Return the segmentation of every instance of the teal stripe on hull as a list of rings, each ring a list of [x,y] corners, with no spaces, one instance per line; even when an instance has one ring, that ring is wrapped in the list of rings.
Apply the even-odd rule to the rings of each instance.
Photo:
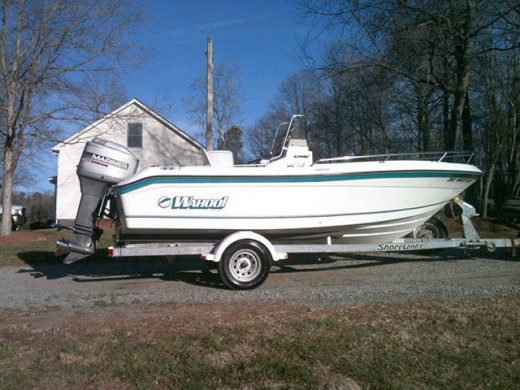
[[[478,179],[481,175],[476,173],[441,171],[411,171],[407,172],[382,172],[355,174],[331,175],[301,176],[272,176],[254,177],[250,176],[244,177],[221,176],[217,177],[208,176],[198,177],[184,177],[180,176],[172,177],[155,177],[146,179],[121,187],[121,193],[125,194],[153,184],[222,184],[245,183],[301,183],[324,182],[331,182],[357,180],[378,179],[409,178],[436,178],[440,177],[453,178],[463,178]]]

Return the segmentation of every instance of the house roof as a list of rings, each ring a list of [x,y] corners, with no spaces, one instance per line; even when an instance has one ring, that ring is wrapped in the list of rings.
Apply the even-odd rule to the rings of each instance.
[[[133,99],[120,107],[79,131],[53,147],[52,150],[55,154],[59,154],[60,149],[68,144],[73,142],[84,134],[95,128],[108,119],[115,117],[129,107],[133,105],[137,107],[147,114],[149,115],[176,134],[194,146],[202,150],[205,150],[204,146],[184,132],[176,126],[154,111],[149,107],[134,97]]]

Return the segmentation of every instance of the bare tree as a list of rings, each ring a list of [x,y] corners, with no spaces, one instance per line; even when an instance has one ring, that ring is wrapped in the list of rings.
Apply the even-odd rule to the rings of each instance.
[[[13,202],[19,205],[23,205],[26,209],[27,215],[27,220],[29,227],[34,226],[36,229],[46,225],[47,227],[46,221],[53,220],[55,203],[54,194],[50,191],[43,192],[45,193],[36,192],[29,194],[22,192],[13,192]],[[36,224],[31,224],[32,222],[36,222]]]
[[[473,59],[482,52],[475,49],[475,42],[481,35],[496,34],[492,28],[501,23],[500,31],[518,29],[518,24],[513,19],[520,9],[520,4],[515,0],[491,0],[483,2],[472,0],[441,2],[434,0],[415,1],[385,0],[376,2],[369,0],[300,0],[296,2],[304,13],[324,29],[340,31],[338,41],[344,46],[344,50],[356,53],[346,62],[341,61],[322,64],[329,72],[344,73],[377,66],[387,69],[416,83],[431,85],[444,92],[446,107],[449,112],[446,117],[444,132],[444,141],[446,149],[453,149],[465,140],[467,144],[471,139],[469,134],[462,136],[463,110],[468,93]],[[503,50],[504,46],[492,45],[484,50]]]
[[[478,65],[475,70],[475,78],[478,83],[473,93],[474,99],[474,106],[477,118],[475,122],[483,163],[487,171],[485,179],[482,200],[482,215],[487,216],[487,209],[490,197],[493,191],[496,205],[500,205],[503,199],[512,195],[515,186],[520,179],[520,49],[500,51],[489,51],[479,58]],[[516,36],[510,40],[515,41],[520,37]]]
[[[287,113],[279,109],[272,107],[249,128],[246,134],[247,145],[253,159],[267,158],[272,147],[276,131],[279,124],[287,121],[290,117]]]
[[[13,181],[20,157],[31,139],[49,140],[52,136],[50,122],[57,120],[73,120],[100,115],[100,105],[92,105],[92,100],[84,98],[85,80],[91,80],[95,75],[120,69],[125,64],[135,63],[140,57],[140,51],[129,39],[130,33],[139,23],[144,13],[131,0],[77,0],[73,1],[57,0],[0,0],[0,116],[4,125],[0,130],[3,164],[3,187],[2,206],[5,211],[11,208]],[[10,235],[11,223],[8,214],[4,212],[0,235]]]
[[[274,100],[269,106],[268,110],[247,132],[247,141],[249,149],[252,153],[254,158],[267,157],[270,151],[276,130],[279,124],[287,121],[295,114],[304,114],[307,118],[307,124],[312,134],[313,127],[313,118],[316,111],[316,104],[322,101],[324,92],[324,87],[321,80],[315,72],[308,70],[304,70],[289,75],[281,82]]]
[[[487,173],[481,189],[481,197],[484,214],[488,196],[508,194],[520,179],[520,135],[518,116],[520,105],[518,86],[518,52],[520,48],[520,3],[516,0],[405,1],[397,0],[293,0],[312,24],[316,35],[326,31],[335,35],[333,42],[320,58],[314,57],[314,67],[329,79],[332,87],[326,102],[321,105],[321,121],[335,130],[331,134],[335,140],[348,142],[350,148],[360,142],[361,152],[386,144],[396,151],[402,146],[420,151],[434,148],[474,150],[478,153],[483,168]],[[377,74],[373,69],[381,69],[394,76],[389,83],[387,78],[372,78],[374,83],[370,89],[371,74]],[[473,187],[465,195],[475,202],[478,196]],[[371,144],[363,144],[363,138]]]
[[[311,122],[312,118],[313,108],[316,102],[322,98],[324,88],[321,80],[315,71],[307,70],[303,70],[299,72],[291,74],[283,79],[278,89],[278,92],[271,107],[275,110],[283,110],[289,117],[295,114],[299,114],[306,115]]]
[[[327,80],[328,90],[322,97],[320,102],[315,103],[314,122],[309,135],[313,149],[318,157],[349,154],[364,154],[381,153],[391,150],[394,145],[400,145],[395,136],[396,121],[393,117],[394,110],[393,93],[395,81],[390,72],[380,68],[375,67],[338,74],[323,73]],[[331,48],[329,52],[331,56],[340,55]]]
[[[224,133],[234,125],[238,125],[242,121],[240,105],[244,100],[244,96],[241,90],[238,80],[240,69],[237,63],[232,63],[216,62],[214,67],[213,82],[213,133],[216,137],[216,145],[224,145]],[[184,99],[184,104],[188,110],[189,116],[193,124],[197,126],[204,132],[206,127],[206,76],[201,76],[194,81],[190,87],[192,94],[188,99]]]

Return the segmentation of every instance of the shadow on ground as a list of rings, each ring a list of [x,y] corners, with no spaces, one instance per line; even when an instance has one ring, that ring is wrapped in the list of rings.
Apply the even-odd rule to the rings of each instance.
[[[106,251],[100,250],[91,258],[67,265],[62,263],[63,258],[56,258],[52,252],[19,252],[17,256],[31,268],[20,268],[19,273],[29,273],[35,278],[44,278],[52,280],[69,277],[75,282],[82,283],[122,280],[147,279],[158,279],[170,281],[177,281],[200,286],[216,288],[225,288],[219,276],[210,272],[202,260],[198,257],[179,257],[173,262],[160,257],[133,258],[111,259],[106,255]]]
[[[112,259],[108,258],[106,250],[99,250],[95,255],[88,259],[69,265],[62,264],[62,258],[56,258],[52,252],[18,252],[18,257],[31,267],[27,269],[20,268],[19,273],[29,273],[35,278],[46,278],[51,280],[69,277],[75,282],[84,283],[120,280],[147,279],[158,279],[185,283],[204,287],[221,289],[226,288],[215,270],[211,272],[206,265],[198,256],[184,257],[177,257],[175,262],[168,261],[161,257],[132,258]],[[334,255],[305,254],[291,255],[289,259],[278,263],[272,268],[271,273],[294,273],[317,272],[354,269],[372,267],[379,267],[391,264],[421,261],[436,262],[442,262],[455,261],[467,258],[462,250],[445,250],[436,256],[422,256],[417,254],[403,253],[372,253],[364,254]],[[511,259],[511,254],[498,252],[490,253],[483,251],[472,251],[473,257],[506,260]]]

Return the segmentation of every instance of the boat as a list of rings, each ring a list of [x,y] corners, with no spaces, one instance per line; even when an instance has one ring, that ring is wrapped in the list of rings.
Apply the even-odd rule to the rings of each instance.
[[[62,242],[62,249],[86,255],[92,253],[96,237],[95,214],[100,217],[107,203],[111,204],[109,215],[116,220],[118,241],[128,243],[146,242],[219,240],[236,231],[253,231],[274,243],[312,242],[353,243],[385,243],[414,232],[454,198],[482,176],[482,171],[471,163],[471,155],[464,153],[385,154],[368,156],[346,156],[315,161],[307,143],[305,117],[296,114],[287,125],[279,127],[269,157],[252,164],[234,165],[230,154],[220,151],[208,152],[208,165],[185,167],[148,167],[137,173],[138,160],[127,148],[108,141],[96,139],[87,143],[78,170],[83,194],[76,220],[74,242]]]

